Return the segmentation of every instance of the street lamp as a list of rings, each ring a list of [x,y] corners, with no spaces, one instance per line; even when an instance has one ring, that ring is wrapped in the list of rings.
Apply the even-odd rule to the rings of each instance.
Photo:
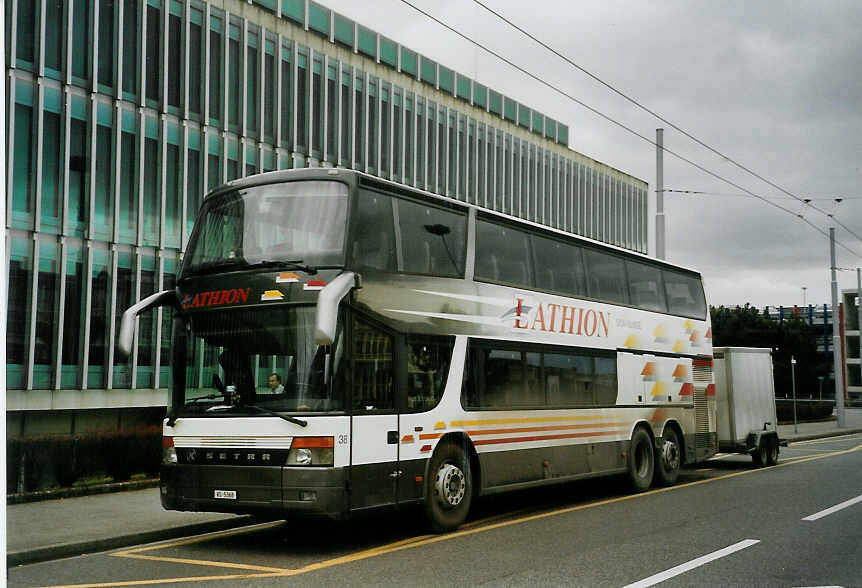
[[[803,306],[806,307],[807,307],[806,293],[807,287],[803,286],[802,285],[803,301]]]

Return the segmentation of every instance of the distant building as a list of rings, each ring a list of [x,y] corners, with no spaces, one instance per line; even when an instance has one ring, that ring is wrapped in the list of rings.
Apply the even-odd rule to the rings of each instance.
[[[9,435],[72,433],[129,427],[158,421],[167,401],[171,312],[165,308],[141,318],[135,352],[128,362],[118,360],[114,345],[121,313],[139,298],[172,287],[204,191],[226,181],[263,171],[315,165],[352,168],[640,252],[647,252],[647,183],[569,149],[569,127],[310,0],[9,0],[5,2],[7,111],[7,190],[5,239],[8,245],[7,420]]]
[[[839,311],[842,321],[840,325],[842,362],[845,367],[845,396],[849,403],[862,405],[862,359],[860,359],[860,335],[858,313],[859,298],[855,289],[841,291]],[[793,306],[789,307],[779,306],[770,306],[763,308],[764,315],[775,321],[781,321],[794,317],[800,318],[816,329],[817,350],[827,355],[829,373],[824,375],[831,380],[834,376],[832,306],[825,305]]]

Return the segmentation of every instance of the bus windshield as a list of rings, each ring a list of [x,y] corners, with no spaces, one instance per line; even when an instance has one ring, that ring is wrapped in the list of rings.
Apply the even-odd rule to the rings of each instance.
[[[348,185],[334,181],[296,181],[255,186],[218,194],[206,199],[200,218],[196,222],[198,226],[190,241],[183,275],[208,270],[222,271],[235,267],[239,269],[264,262],[294,262],[312,266],[342,266],[344,262],[344,237],[346,230],[348,199]]]
[[[343,410],[342,386],[335,386],[342,354],[340,332],[333,345],[317,345],[314,340],[315,310],[314,306],[291,306],[197,313],[189,317],[187,323],[178,327],[186,343],[175,350],[182,356],[175,358],[172,404],[183,413],[205,416],[235,415],[240,413],[261,414],[268,412],[317,413]]]

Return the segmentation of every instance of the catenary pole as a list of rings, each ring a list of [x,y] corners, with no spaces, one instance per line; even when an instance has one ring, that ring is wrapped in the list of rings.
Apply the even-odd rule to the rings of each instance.
[[[829,228],[830,244],[831,276],[832,317],[833,329],[833,361],[835,392],[835,399],[837,415],[837,426],[843,429],[845,420],[843,386],[844,374],[841,356],[840,325],[839,326],[840,315],[838,303],[838,295],[836,271],[835,240],[835,227]]]
[[[659,127],[656,131],[656,258],[661,259],[666,259],[665,242],[665,224],[663,194],[664,194],[663,175],[663,129]]]

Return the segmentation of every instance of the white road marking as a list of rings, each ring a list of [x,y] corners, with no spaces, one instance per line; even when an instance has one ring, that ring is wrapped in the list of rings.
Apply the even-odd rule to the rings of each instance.
[[[804,521],[814,521],[834,513],[857,503],[862,502],[862,495],[856,497],[819,512],[811,515],[802,519]]]
[[[752,546],[760,542],[760,540],[747,539],[740,542],[674,567],[637,582],[628,585],[623,588],[646,588],[687,572],[691,570],[741,550]]]
[[[790,443],[790,446],[804,445],[815,444],[827,443],[845,440],[849,438],[858,437],[858,433],[852,433],[850,434],[816,439],[803,441],[793,442]]]

